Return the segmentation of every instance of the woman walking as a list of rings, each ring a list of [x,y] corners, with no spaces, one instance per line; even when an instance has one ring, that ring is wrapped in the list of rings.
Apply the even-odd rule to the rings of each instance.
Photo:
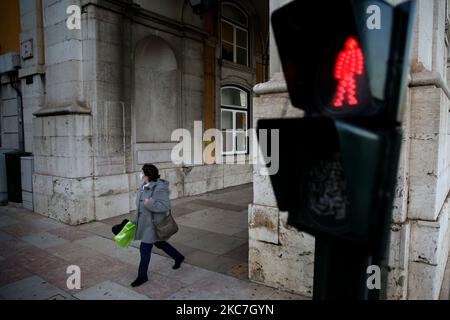
[[[151,164],[145,164],[142,168],[141,179],[145,180],[140,188],[136,200],[137,218],[133,221],[136,226],[135,236],[135,240],[141,240],[140,249],[140,261],[137,279],[130,285],[133,287],[139,286],[149,280],[147,274],[151,256],[153,245],[162,250],[175,260],[173,269],[178,269],[185,258],[182,254],[167,242],[158,240],[154,224],[161,222],[168,213],[171,208],[169,194],[169,182],[161,179],[157,167]]]

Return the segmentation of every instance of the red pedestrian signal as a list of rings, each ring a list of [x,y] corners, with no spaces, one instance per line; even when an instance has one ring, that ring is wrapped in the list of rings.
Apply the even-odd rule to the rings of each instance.
[[[364,66],[364,58],[363,53],[356,38],[350,36],[345,43],[345,48],[338,54],[334,72],[334,77],[338,82],[336,93],[333,102],[333,106],[337,108],[343,107],[345,103],[350,106],[354,106],[358,104],[357,91],[357,77],[363,75],[365,69]]]
[[[400,101],[407,86],[407,65],[410,40],[405,41],[405,35],[409,29],[409,13],[410,1],[395,7],[383,0],[362,1],[357,0],[326,1],[327,10],[323,9],[324,4],[320,1],[304,1],[296,0],[275,11],[271,17],[274,36],[276,42],[292,105],[305,111],[305,116],[323,116],[346,121],[370,123],[375,126],[390,124],[400,121],[401,117]],[[381,23],[383,27],[379,29],[368,29],[367,24],[367,4],[378,6],[382,14]],[[400,47],[394,47],[397,42]]]

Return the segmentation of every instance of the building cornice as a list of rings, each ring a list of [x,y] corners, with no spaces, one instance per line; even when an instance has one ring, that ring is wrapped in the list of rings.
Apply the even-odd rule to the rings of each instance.
[[[274,94],[287,93],[288,91],[286,82],[282,73],[283,72],[278,72],[273,75],[273,76],[269,81],[255,85],[253,89],[254,92],[259,95]]]
[[[146,9],[128,0],[93,0],[87,1],[83,1],[83,9],[89,6],[94,6],[126,17],[136,23],[151,27],[160,31],[169,33],[178,36],[182,36],[193,39],[193,40],[202,41],[209,37],[207,31],[190,24],[184,23],[178,21],[164,16]]]
[[[411,74],[411,79],[408,87],[434,86],[441,89],[442,89],[445,94],[450,100],[450,92],[449,88],[447,84],[442,77],[438,72],[423,71],[421,72]]]

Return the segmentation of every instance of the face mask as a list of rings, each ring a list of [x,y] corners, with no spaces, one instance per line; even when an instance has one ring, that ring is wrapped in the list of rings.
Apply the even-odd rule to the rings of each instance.
[[[144,179],[144,174],[141,172],[139,176],[141,181],[142,180]]]

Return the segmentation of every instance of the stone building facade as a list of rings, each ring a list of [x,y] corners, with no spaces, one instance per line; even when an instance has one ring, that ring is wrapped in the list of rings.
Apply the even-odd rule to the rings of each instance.
[[[34,211],[70,224],[78,224],[124,214],[134,210],[134,197],[139,182],[138,174],[143,163],[152,162],[160,168],[162,177],[171,181],[171,198],[202,193],[252,181],[252,166],[248,163],[243,165],[221,164],[208,165],[187,163],[176,165],[171,161],[171,151],[178,142],[171,139],[173,130],[184,128],[201,138],[204,130],[211,128],[226,129],[228,136],[227,155],[245,154],[246,142],[242,140],[242,132],[252,127],[253,86],[268,79],[268,1],[219,1],[203,15],[195,14],[188,0],[92,0],[20,0],[20,32],[21,68],[18,72],[25,116],[25,150],[34,153],[33,193]],[[19,148],[15,134],[8,127],[9,105],[2,103],[3,122],[8,126],[2,130],[3,146]],[[2,99],[9,99],[13,93],[5,78],[1,93]],[[32,55],[25,55],[26,47],[31,42]],[[202,126],[194,133],[195,120]],[[222,117],[228,120],[222,127]]]
[[[409,87],[406,94],[403,127],[403,141],[391,230],[391,239],[387,269],[388,275],[387,299],[437,299],[443,285],[444,271],[449,253],[450,231],[448,226],[450,209],[450,96],[448,75],[449,67],[448,53],[449,47],[449,3],[445,0],[417,0],[417,17],[411,64]],[[250,244],[249,263],[250,267],[249,274],[252,280],[308,295],[312,295],[314,250],[314,239],[309,235],[298,232],[287,225],[287,213],[278,211],[269,178],[259,175],[255,165],[254,176],[254,202],[249,211]],[[272,36],[270,46],[270,81],[255,86],[255,92],[259,94],[254,100],[254,122],[261,118],[302,116],[301,112],[291,106]],[[289,1],[270,0],[270,12]]]
[[[302,112],[290,105],[274,40],[269,31],[269,13],[290,0],[265,0],[223,1],[213,10],[202,17],[194,13],[187,0],[4,0],[0,21],[9,20],[11,29],[1,28],[0,56],[12,50],[21,54],[21,67],[12,78],[6,74],[0,75],[1,147],[21,148],[17,93],[11,84],[15,82],[22,95],[24,149],[34,155],[33,193],[34,211],[70,224],[78,224],[119,215],[134,210],[134,200],[141,164],[154,161],[162,170],[162,177],[170,181],[172,198],[186,196],[253,181],[255,202],[249,207],[249,277],[254,281],[308,295],[312,294],[314,238],[287,226],[287,213],[278,211],[269,177],[259,175],[258,166],[217,164],[213,165],[174,165],[170,160],[170,152],[177,142],[171,141],[171,133],[178,128],[185,128],[194,133],[194,121],[200,121],[204,129],[219,128],[232,129],[233,142],[229,147],[230,154],[239,150],[238,133],[243,118],[250,129],[261,118],[302,116]],[[450,132],[449,105],[450,91],[448,87],[449,5],[447,0],[418,0],[417,18],[409,86],[405,103],[404,138],[391,233],[388,298],[395,299],[438,298],[449,249]],[[73,5],[80,9],[80,28],[69,29],[68,20],[76,11],[66,10]],[[233,103],[223,103],[226,94],[237,94],[239,99]],[[21,24],[15,25],[7,18],[15,16]],[[17,39],[4,38],[5,33],[17,34]]]

